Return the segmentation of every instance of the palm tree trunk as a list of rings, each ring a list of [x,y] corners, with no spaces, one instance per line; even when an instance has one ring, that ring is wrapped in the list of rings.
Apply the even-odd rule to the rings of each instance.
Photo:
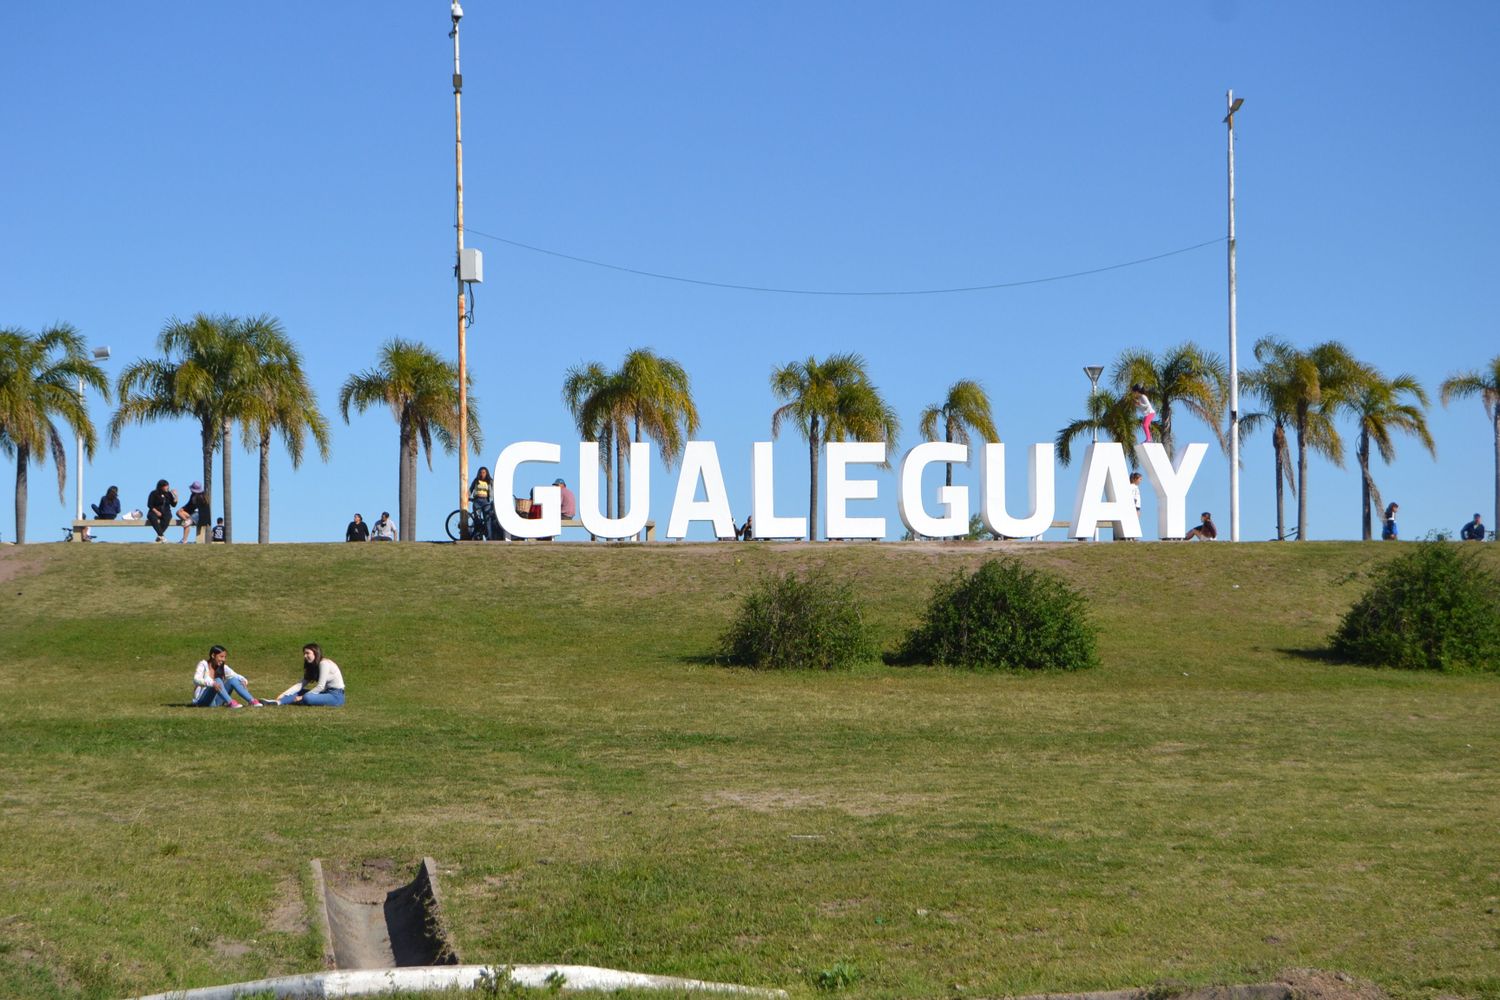
[[[259,446],[258,532],[257,544],[268,544],[270,540],[270,527],[269,523],[270,511],[269,452],[270,434],[267,432],[262,434]]]
[[[223,483],[225,496],[221,505],[225,524],[225,543],[233,542],[232,529],[232,463],[231,422],[225,419],[222,430],[222,455]]]
[[[624,451],[625,435],[615,433],[615,447],[616,461],[615,466],[617,502],[616,507],[618,516],[624,517],[626,512],[625,501],[625,455]]]
[[[1369,436],[1368,429],[1361,428],[1360,440],[1357,450],[1357,456],[1361,474],[1362,498],[1362,541],[1368,541],[1372,540],[1371,497],[1369,483]]]
[[[1500,532],[1500,401],[1496,402],[1493,421],[1494,426],[1495,458],[1495,506],[1494,519],[1491,523],[1491,531]]]
[[[24,544],[26,540],[27,499],[29,448],[22,444],[18,444],[16,451],[17,458],[16,487],[14,503],[15,519],[15,544]]]
[[[945,463],[945,484],[948,488],[952,486],[952,474],[953,466],[951,462]],[[953,426],[951,421],[945,422],[945,443],[953,443]]]
[[[1297,541],[1305,541],[1308,537],[1307,514],[1307,489],[1306,485],[1307,465],[1307,453],[1305,441],[1305,420],[1299,418],[1296,429],[1297,435],[1298,463],[1298,512]]]
[[[613,443],[613,433],[606,426],[600,436],[605,478],[604,488],[606,511],[606,517],[611,519],[615,517],[614,482],[613,476],[614,468]]]
[[[1277,536],[1278,541],[1285,541],[1284,510],[1284,487],[1285,471],[1283,463],[1284,441],[1284,431],[1279,422],[1274,429],[1272,439],[1275,452],[1274,458]]]
[[[638,411],[634,420],[634,442],[638,443],[641,441],[640,420]],[[638,535],[637,540],[641,541],[645,541],[645,529],[644,527]],[[634,470],[631,471],[633,476]]]
[[[404,413],[400,416],[398,467],[398,527],[399,541],[404,542],[410,540],[411,523],[410,510],[411,473],[408,466],[408,454],[415,449],[415,434],[410,425],[410,417]]]
[[[819,432],[818,419],[815,414],[810,423],[809,443],[810,449],[810,487],[809,510],[809,528],[808,541],[815,541],[818,536],[818,513],[817,509],[819,476]]]
[[[417,487],[419,456],[419,447],[417,438],[414,433],[408,445],[405,457],[407,468],[406,482],[407,502],[407,516],[408,524],[402,531],[402,541],[416,542],[418,516]]]
[[[212,477],[213,467],[212,458],[216,443],[217,430],[212,419],[205,418],[202,422],[201,432],[202,444],[203,476],[202,481],[205,506],[201,513],[203,518],[210,518],[212,507]]]

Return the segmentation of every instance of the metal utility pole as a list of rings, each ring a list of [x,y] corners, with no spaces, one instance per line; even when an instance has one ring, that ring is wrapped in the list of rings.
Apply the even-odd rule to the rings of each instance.
[[[1084,366],[1083,370],[1090,381],[1091,388],[1089,412],[1090,418],[1094,419],[1092,408],[1093,401],[1098,392],[1098,383],[1104,369],[1103,366]],[[1098,427],[1097,420],[1095,420],[1091,439],[1096,446],[1098,442]],[[1098,528],[1096,523],[1093,540],[1098,542]]]
[[[1229,367],[1230,389],[1229,407],[1230,481],[1230,539],[1237,543],[1240,539],[1239,473],[1239,428],[1237,342],[1236,253],[1234,165],[1234,115],[1243,103],[1243,99],[1235,99],[1231,88],[1226,94],[1228,112],[1223,122],[1228,126],[1228,238],[1227,242]]]
[[[457,290],[458,369],[459,408],[457,434],[460,476],[458,510],[468,510],[468,455],[467,426],[468,412],[467,389],[466,332],[467,319],[465,287],[461,269],[464,245],[463,188],[463,157],[461,123],[461,101],[462,79],[460,68],[459,24],[464,12],[458,0],[453,0],[451,7],[453,50],[453,83],[455,114],[456,212],[457,242],[455,264],[455,275]]]
[[[84,500],[84,445],[81,433],[77,433],[76,438],[76,519],[83,520]],[[107,361],[111,355],[110,348],[106,346],[93,349],[92,356],[97,361]],[[78,392],[80,400],[84,399],[85,385],[81,375],[78,380]]]

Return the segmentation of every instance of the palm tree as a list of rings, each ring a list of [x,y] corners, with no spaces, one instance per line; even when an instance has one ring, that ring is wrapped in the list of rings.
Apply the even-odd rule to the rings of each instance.
[[[812,357],[773,369],[771,384],[775,397],[789,401],[773,413],[772,436],[777,437],[783,421],[790,419],[808,442],[810,459],[809,540],[816,539],[818,532],[819,449],[823,443],[848,440],[885,441],[893,448],[899,432],[899,420],[869,379],[862,356],[849,353],[833,355],[821,362]]]
[[[1500,354],[1488,361],[1487,367],[1481,370],[1457,373],[1444,381],[1440,388],[1440,398],[1445,407],[1451,399],[1478,395],[1493,430],[1495,458],[1495,512],[1492,524],[1500,531]]]
[[[117,444],[126,425],[187,416],[197,420],[200,428],[203,494],[211,509],[213,492],[213,453],[245,406],[244,373],[251,356],[241,323],[229,316],[198,313],[186,323],[174,317],[163,328],[156,341],[163,357],[139,360],[125,367],[116,381],[119,405],[109,424],[112,445]],[[230,463],[225,448],[225,510],[226,539],[231,537],[231,508],[228,502]]]
[[[275,318],[264,315],[245,321],[244,331],[254,348],[255,366],[247,381],[253,391],[243,410],[243,435],[245,446],[259,449],[258,544],[270,542],[270,493],[269,452],[272,435],[279,432],[287,448],[293,467],[300,466],[307,434],[311,435],[325,462],[329,456],[329,428],[301,366],[301,355]]]
[[[1173,414],[1176,407],[1184,408],[1209,426],[1222,447],[1228,447],[1221,421],[1228,393],[1227,364],[1216,354],[1205,351],[1190,341],[1169,350],[1159,358],[1147,350],[1128,350],[1115,361],[1111,377],[1117,391],[1124,395],[1132,385],[1142,385],[1157,407],[1157,417],[1154,426],[1169,456],[1175,456]]]
[[[969,429],[978,433],[984,443],[999,442],[999,436],[992,419],[989,399],[981,384],[975,380],[963,379],[950,386],[943,402],[928,407],[921,413],[919,429],[925,440],[938,441],[938,424],[942,421],[944,442],[968,445],[971,439]],[[952,462],[946,463],[945,485],[952,487]]]
[[[685,441],[698,431],[699,423],[688,375],[682,365],[673,359],[661,357],[648,349],[639,348],[629,352],[611,382],[610,394],[618,411],[633,424],[633,441],[642,442],[644,434],[656,443],[665,466],[670,470],[682,454]],[[616,435],[616,482],[618,510],[624,514],[624,469],[626,458],[623,435]]]
[[[601,443],[600,459],[604,465],[606,516],[613,519],[615,494],[613,486],[613,445],[616,422],[608,407],[606,398],[610,385],[610,374],[597,361],[571,367],[566,371],[562,394],[565,402],[583,440]]]
[[[1241,417],[1241,433],[1252,433],[1262,422],[1271,421],[1275,480],[1277,540],[1285,540],[1285,513],[1284,490],[1289,489],[1295,497],[1297,490],[1286,425],[1294,419],[1295,405],[1293,394],[1295,384],[1288,359],[1296,353],[1287,345],[1268,336],[1255,345],[1256,357],[1264,363],[1261,368],[1246,372],[1242,377],[1247,393],[1260,399],[1265,405],[1265,410]]]
[[[57,470],[60,503],[63,499],[66,480],[66,445],[52,419],[60,415],[83,441],[87,455],[92,456],[97,438],[78,384],[80,380],[109,397],[108,380],[98,365],[85,354],[83,338],[70,326],[61,323],[34,335],[17,328],[0,330],[0,452],[16,455],[15,538],[18,544],[26,542],[28,471],[31,460],[44,461],[49,452]]]
[[[435,436],[445,452],[455,451],[458,425],[458,369],[424,345],[394,338],[382,346],[377,367],[350,376],[340,389],[339,410],[347,424],[351,403],[359,413],[373,405],[386,404],[399,424],[398,492],[400,537],[404,541],[413,541],[416,527],[416,466],[419,442],[431,467],[432,440]],[[482,449],[476,398],[468,393],[468,436],[477,455]]]
[[[1309,449],[1316,451],[1341,467],[1343,463],[1343,443],[1333,422],[1333,414],[1346,401],[1359,378],[1362,369],[1343,345],[1335,341],[1326,342],[1306,351],[1299,350],[1276,338],[1267,337],[1257,341],[1254,350],[1256,358],[1263,366],[1257,378],[1276,401],[1276,405],[1289,414],[1297,442],[1298,541],[1309,538],[1307,515],[1307,462]]]
[[[1392,432],[1401,431],[1416,437],[1435,459],[1435,444],[1426,424],[1425,411],[1429,403],[1428,395],[1414,376],[1402,374],[1388,380],[1372,367],[1363,367],[1351,385],[1348,396],[1342,405],[1355,415],[1359,431],[1359,441],[1356,451],[1362,478],[1362,539],[1368,542],[1372,537],[1371,502],[1378,509],[1384,505],[1370,471],[1370,449],[1372,440],[1387,465],[1395,459],[1395,448],[1391,438]]]
[[[1087,415],[1068,424],[1058,432],[1055,443],[1058,458],[1064,466],[1070,464],[1073,441],[1085,434],[1103,433],[1111,439],[1126,445],[1127,456],[1133,465],[1136,461],[1133,448],[1127,446],[1133,443],[1139,426],[1131,397],[1127,394],[1116,395],[1106,390],[1098,390],[1090,393],[1087,403]]]

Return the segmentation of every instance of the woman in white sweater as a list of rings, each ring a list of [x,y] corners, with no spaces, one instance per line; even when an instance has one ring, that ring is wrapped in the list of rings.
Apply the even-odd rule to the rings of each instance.
[[[248,689],[248,679],[236,672],[227,665],[227,652],[222,645],[213,645],[204,661],[200,660],[195,669],[193,707],[217,707],[242,708],[245,703],[260,708],[263,703],[254,697]],[[235,700],[236,693],[244,702]]]
[[[280,695],[276,703],[282,705],[297,705],[339,707],[345,703],[345,686],[341,671],[337,664],[324,656],[319,645],[315,643],[309,643],[303,647],[304,666],[302,679]]]

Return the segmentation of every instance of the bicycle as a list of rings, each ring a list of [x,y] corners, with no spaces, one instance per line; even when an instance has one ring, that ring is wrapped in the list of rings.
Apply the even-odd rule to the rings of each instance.
[[[497,538],[491,539],[489,518],[483,517],[476,504],[467,509],[457,509],[450,513],[445,524],[446,532],[451,541],[475,541],[503,540],[504,532],[495,525]]]

